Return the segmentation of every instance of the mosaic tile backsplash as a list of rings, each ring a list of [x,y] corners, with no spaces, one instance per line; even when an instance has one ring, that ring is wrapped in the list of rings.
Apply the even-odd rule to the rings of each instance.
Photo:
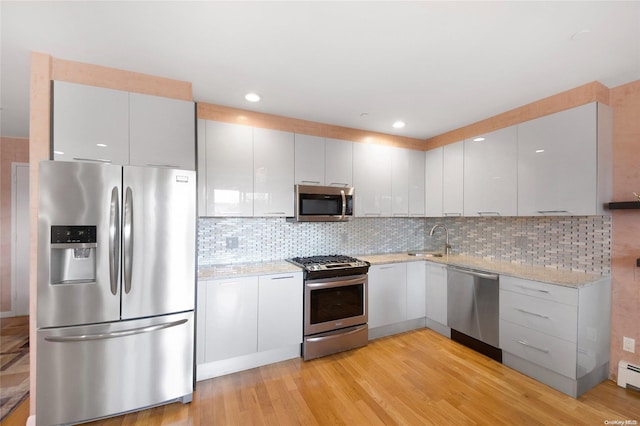
[[[325,254],[368,254],[402,252],[417,250],[444,251],[445,233],[443,229],[437,229],[432,237],[427,235],[434,224],[444,224],[449,230],[449,237],[454,253],[474,256],[495,260],[606,275],[611,273],[611,218],[607,216],[589,216],[584,217],[518,217],[380,218],[357,218],[349,222],[337,223],[290,223],[281,218],[200,218],[198,222],[198,261],[201,266],[223,264],[279,260],[297,256],[307,256]],[[227,238],[237,238],[237,248],[227,248]]]

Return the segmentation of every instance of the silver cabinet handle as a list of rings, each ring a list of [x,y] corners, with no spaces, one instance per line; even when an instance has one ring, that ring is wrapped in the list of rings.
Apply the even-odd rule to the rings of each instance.
[[[534,316],[542,318],[547,319],[550,317],[545,315],[529,311],[526,310],[521,308],[513,308],[516,310],[523,313]]]
[[[156,331],[177,326],[186,323],[189,319],[183,319],[173,322],[142,327],[108,333],[89,334],[85,335],[67,336],[62,336],[58,337],[54,336],[49,337],[45,337],[45,341],[58,342],[72,342],[102,340],[113,338],[123,337],[145,333]]]
[[[481,212],[476,212],[481,216],[500,216],[500,213],[496,211],[485,211]]]
[[[341,197],[342,201],[342,210],[341,219],[342,221],[345,217],[346,211],[346,197],[345,192],[344,190],[340,190]]]
[[[318,184],[319,186],[320,182],[318,181],[302,180],[301,183],[316,184]]]
[[[537,212],[541,214],[569,214],[572,212],[565,210],[538,210]]]
[[[124,275],[125,293],[128,294],[131,290],[131,288],[133,253],[133,197],[131,187],[127,187],[126,192],[124,210]]]
[[[365,216],[376,217],[378,217],[382,215],[379,213],[365,213]]]
[[[285,215],[285,212],[279,211],[275,212],[266,212],[263,214],[268,215]]]
[[[541,348],[535,346],[530,344],[526,341],[522,340],[519,340],[516,342],[522,345],[544,353],[548,353],[550,352],[549,349]]]
[[[347,187],[350,186],[346,183],[335,182],[331,182],[329,185],[330,186],[334,186]]]
[[[517,287],[524,289],[524,290],[535,291],[547,294],[551,292],[547,290],[538,289],[522,285],[520,285]]]
[[[120,258],[120,247],[119,243],[120,239],[120,218],[119,195],[119,191],[116,185],[112,190],[110,208],[109,241],[109,260],[110,282],[111,291],[113,295],[117,294],[118,277]]]
[[[284,276],[272,277],[269,279],[273,280],[277,280],[290,279],[295,277],[292,275],[290,276]]]
[[[150,167],[169,168],[174,168],[178,169],[181,168],[177,165],[171,164],[163,164],[149,163],[146,165]]]
[[[462,216],[462,214],[461,213],[453,212],[446,212],[442,214],[445,216]]]
[[[108,164],[112,163],[112,160],[104,159],[83,158],[80,157],[73,157],[73,160],[80,161],[86,161],[102,163]]]

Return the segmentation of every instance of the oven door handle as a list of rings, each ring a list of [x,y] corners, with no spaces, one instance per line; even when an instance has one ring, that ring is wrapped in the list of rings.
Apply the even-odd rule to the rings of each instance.
[[[342,200],[342,211],[341,220],[343,220],[345,219],[346,211],[346,198],[345,191],[341,189],[340,192]]]
[[[363,284],[366,282],[366,276],[358,276],[360,277],[350,279],[342,280],[335,280],[320,282],[307,282],[305,286],[311,289],[328,288],[340,286]]]

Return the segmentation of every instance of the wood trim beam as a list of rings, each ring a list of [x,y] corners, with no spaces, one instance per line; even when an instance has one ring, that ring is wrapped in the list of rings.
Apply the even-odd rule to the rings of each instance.
[[[192,83],[124,70],[115,69],[97,65],[65,60],[63,59],[53,58],[51,79],[132,92],[189,101],[193,100]]]
[[[428,150],[500,129],[564,110],[596,101],[609,105],[609,88],[596,81],[568,90],[489,118],[463,127],[425,140],[424,150]]]
[[[254,127],[265,128],[322,137],[346,140],[363,143],[373,143],[419,150],[424,150],[424,140],[356,129],[275,115],[206,103],[197,103],[197,116],[201,119],[238,124],[249,125]]]

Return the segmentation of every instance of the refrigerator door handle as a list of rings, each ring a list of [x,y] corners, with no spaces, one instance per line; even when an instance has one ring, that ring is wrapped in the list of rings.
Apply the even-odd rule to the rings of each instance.
[[[188,319],[183,319],[167,323],[148,326],[107,333],[90,334],[69,336],[51,336],[45,337],[45,341],[58,342],[70,342],[89,341],[111,339],[152,332],[177,326],[187,323]]]
[[[124,277],[125,293],[128,294],[131,290],[131,286],[133,254],[133,197],[131,187],[127,187],[126,192],[124,210]]]
[[[109,240],[109,260],[110,282],[111,291],[113,295],[117,295],[118,276],[120,257],[119,243],[120,239],[120,217],[119,194],[118,188],[117,186],[112,189],[110,209]]]

